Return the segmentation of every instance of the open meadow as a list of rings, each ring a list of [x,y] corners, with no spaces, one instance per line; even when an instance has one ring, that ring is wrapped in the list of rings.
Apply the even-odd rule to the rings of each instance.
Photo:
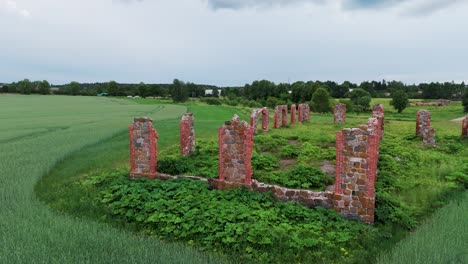
[[[404,263],[408,259],[465,261],[467,256],[459,246],[464,234],[455,230],[466,230],[461,211],[466,205],[466,175],[468,171],[468,142],[460,139],[461,124],[450,120],[464,116],[459,102],[444,108],[428,107],[432,114],[432,125],[436,130],[436,148],[422,147],[420,137],[414,136],[416,107],[408,107],[401,115],[392,109],[385,98],[373,102],[385,104],[385,135],[381,144],[376,191],[376,222],[374,226],[344,220],[332,210],[314,209],[291,203],[278,203],[270,194],[257,194],[243,189],[231,191],[209,191],[205,183],[182,179],[164,181],[128,180],[128,127],[134,116],[150,116],[159,134],[158,170],[169,173],[217,177],[217,128],[236,113],[246,121],[252,109],[223,106],[211,106],[196,102],[179,105],[152,99],[134,99],[46,96],[0,96],[0,102],[5,110],[0,113],[0,158],[1,162],[0,195],[0,263],[30,262],[41,263],[146,263],[150,262],[179,263],[263,262],[274,263],[373,263],[380,254],[380,263]],[[347,113],[347,124],[333,124],[333,115],[312,113],[310,122],[277,129],[256,136],[252,162],[254,170],[253,178],[269,183],[296,188],[323,190],[332,179],[316,169],[327,162],[333,165],[335,161],[335,133],[346,127],[356,127],[367,122],[368,114]],[[186,111],[194,113],[198,151],[187,159],[179,157],[179,117]],[[436,242],[430,251],[421,250],[432,237],[436,232],[439,244],[454,244],[439,252]],[[443,207],[449,200],[458,201]],[[443,236],[450,231],[451,238]]]

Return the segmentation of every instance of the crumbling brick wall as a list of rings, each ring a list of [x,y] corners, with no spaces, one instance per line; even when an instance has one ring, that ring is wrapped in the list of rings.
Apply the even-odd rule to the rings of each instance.
[[[431,126],[431,115],[429,111],[425,110],[419,110],[416,115],[416,135],[422,135],[423,130],[426,128],[432,127]]]
[[[345,123],[346,119],[346,105],[344,104],[338,103],[340,104],[335,104],[334,109],[334,123]]]
[[[223,181],[242,184],[250,185],[252,172],[251,165],[251,158],[253,147],[253,128],[245,122],[240,120],[238,116],[235,114],[231,121],[226,121],[224,126],[219,128],[219,181],[223,182]]]
[[[377,119],[378,120],[380,129],[381,129],[380,134],[382,137],[384,133],[384,105],[382,104],[374,104],[372,108],[372,117]]]
[[[257,131],[258,117],[261,113],[262,115],[262,131],[264,132],[268,132],[269,128],[269,111],[267,107],[262,107],[264,108],[255,109],[253,110],[251,115],[250,118],[250,124],[252,127],[255,135],[256,133],[257,135]]]
[[[290,124],[294,124],[296,121],[296,105],[294,104],[292,104],[290,110]]]
[[[378,158],[379,154],[378,149],[380,137],[375,128],[368,129],[367,125],[359,128],[347,128],[337,133],[336,148],[336,171],[334,195],[334,209],[348,219],[356,219],[369,224],[374,222],[375,198],[375,191],[374,187],[376,176]]]
[[[287,105],[280,105],[275,107],[274,120],[274,128],[280,128],[280,126],[284,126],[283,127],[287,126],[287,114],[288,112]],[[280,121],[280,117],[281,119],[281,124]]]
[[[134,122],[129,126],[130,146],[130,178],[145,177],[154,179],[156,175],[157,161],[157,144],[158,134],[152,125],[152,119],[145,117],[141,117],[137,118],[134,118]]]
[[[180,147],[181,155],[184,156],[188,155],[192,152],[195,151],[195,137],[194,122],[193,113],[185,113],[182,117],[180,123]]]
[[[462,121],[462,134],[461,132],[462,137],[468,137],[468,114]]]
[[[436,134],[435,133],[435,129],[431,127],[426,127],[422,129],[423,142],[421,143],[425,146],[429,146],[433,147],[436,145],[435,142],[435,138]]]
[[[300,123],[308,121],[310,121],[310,106],[307,104],[299,104],[298,107],[298,120]]]

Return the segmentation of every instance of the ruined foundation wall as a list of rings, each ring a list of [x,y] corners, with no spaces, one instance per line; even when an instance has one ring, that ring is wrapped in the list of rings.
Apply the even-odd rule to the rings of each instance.
[[[180,147],[181,155],[184,156],[188,155],[192,152],[195,151],[195,138],[194,121],[193,114],[191,113],[185,113],[182,117],[180,123]]]
[[[341,104],[335,104],[334,109],[334,123],[345,123],[346,119],[346,106],[347,105],[339,103]]]
[[[429,111],[425,110],[419,110],[416,115],[416,135],[422,135],[423,130],[426,128],[432,127],[431,126],[431,115]]]
[[[224,126],[219,128],[219,181],[223,181],[242,184],[251,184],[251,177],[252,173],[251,164],[251,158],[253,147],[253,130],[251,126],[245,122],[240,120],[236,114],[230,121],[226,121]]]
[[[146,177],[152,179],[154,179],[156,175],[157,161],[157,142],[158,136],[157,131],[153,128],[151,119],[146,117],[140,117],[138,118],[134,118],[134,122],[129,126],[130,146],[130,177],[133,179],[139,177]]]

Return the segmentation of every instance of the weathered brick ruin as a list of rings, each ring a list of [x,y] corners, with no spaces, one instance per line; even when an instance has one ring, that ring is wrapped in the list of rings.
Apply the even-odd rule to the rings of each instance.
[[[431,115],[429,111],[425,110],[420,110],[417,112],[416,121],[416,135],[421,135],[423,138],[423,145],[428,146],[435,146],[435,129],[431,127]]]
[[[195,151],[195,138],[194,121],[193,114],[191,113],[185,113],[182,117],[179,126],[180,124],[180,151],[182,156],[184,156],[188,155],[192,152]]]
[[[468,137],[468,114],[462,121],[462,134],[461,132],[462,137]]]
[[[345,123],[346,119],[346,105],[344,104],[338,103],[340,104],[335,104],[334,109],[334,123]]]
[[[370,128],[366,126],[358,128],[347,128],[337,133],[336,148],[336,171],[334,195],[334,209],[348,219],[357,219],[366,223],[374,223],[375,195],[375,191],[374,187],[376,176],[378,158],[379,154],[380,128],[376,119],[372,118],[373,120],[368,122],[376,126]]]
[[[288,110],[287,105],[280,105],[275,107],[274,118],[274,128],[286,127],[287,125],[287,116]],[[281,125],[280,122],[280,116],[281,118]]]
[[[416,135],[422,135],[422,132],[424,128],[427,128],[431,126],[431,115],[429,111],[425,110],[419,110],[416,115]]]
[[[257,135],[257,130],[258,118],[261,113],[262,117],[262,131],[264,132],[268,132],[269,128],[269,111],[267,107],[262,107],[264,108],[255,109],[253,110],[251,115],[250,118],[250,124],[253,129],[255,135],[256,133]]]
[[[157,157],[157,146],[158,134],[152,125],[152,119],[145,117],[141,117],[137,118],[134,118],[134,122],[129,126],[130,150],[130,174],[131,178],[144,177],[154,179],[156,175]]]
[[[251,177],[252,173],[251,164],[251,158],[253,147],[253,132],[252,127],[245,122],[240,120],[238,116],[234,115],[233,119],[225,122],[224,126],[219,128],[219,181],[233,183],[249,185],[252,183]]]
[[[294,124],[296,121],[296,105],[294,104],[292,104],[290,110],[290,124]]]
[[[308,121],[310,121],[310,106],[307,104],[299,104],[298,107],[298,120],[300,123]]]
[[[381,137],[383,136],[384,132],[384,105],[382,104],[374,104],[372,108],[372,117],[377,119],[380,127],[380,131]]]

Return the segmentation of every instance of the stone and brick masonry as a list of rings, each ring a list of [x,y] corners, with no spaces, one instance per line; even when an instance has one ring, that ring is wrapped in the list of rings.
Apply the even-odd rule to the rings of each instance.
[[[307,104],[299,104],[298,107],[298,122],[300,123],[308,121],[310,121],[310,106]]]
[[[250,124],[252,127],[255,135],[256,133],[257,135],[257,130],[258,118],[261,113],[262,117],[262,131],[264,132],[268,132],[269,128],[269,111],[267,107],[262,107],[264,108],[255,109],[253,110],[251,115],[250,118]]]
[[[419,110],[416,115],[416,135],[422,135],[423,129],[431,127],[431,115],[429,111],[425,110]]]
[[[462,134],[461,132],[462,137],[468,137],[468,114],[462,121]]]
[[[153,128],[151,119],[146,117],[140,117],[138,118],[134,118],[134,122],[129,126],[130,146],[130,168],[131,166],[130,174],[131,178],[144,177],[154,179],[156,175],[157,161],[157,145],[158,135],[157,131]]]
[[[377,124],[376,129],[365,126],[358,128],[347,128],[337,133],[336,148],[336,176],[333,202],[335,211],[341,214],[348,219],[357,219],[366,223],[374,223],[375,193],[374,185],[376,177],[376,173],[378,157],[378,149],[380,137],[379,131],[380,129]],[[369,123],[378,124],[374,118],[374,120]]]
[[[274,128],[286,127],[287,125],[287,118],[288,110],[287,105],[279,105],[275,107],[274,118]],[[281,119],[281,124],[280,121],[280,117]]]
[[[188,155],[192,152],[195,151],[195,137],[194,122],[194,118],[192,113],[185,113],[182,117],[180,123],[180,151],[182,156],[184,156]]]
[[[335,104],[334,109],[334,123],[345,123],[346,119],[346,106],[347,105],[339,103],[341,104]]]
[[[294,104],[292,104],[290,110],[290,124],[294,124],[296,121],[296,105]]]
[[[384,105],[382,104],[374,104],[372,108],[372,118],[376,118],[378,121],[380,128],[380,133],[381,137],[383,137],[384,131]]]
[[[224,182],[224,181],[244,185],[250,185],[252,182],[251,178],[252,174],[251,163],[251,158],[253,147],[253,130],[251,126],[245,122],[240,120],[238,116],[234,115],[233,119],[225,122],[224,126],[219,128],[219,181]]]

